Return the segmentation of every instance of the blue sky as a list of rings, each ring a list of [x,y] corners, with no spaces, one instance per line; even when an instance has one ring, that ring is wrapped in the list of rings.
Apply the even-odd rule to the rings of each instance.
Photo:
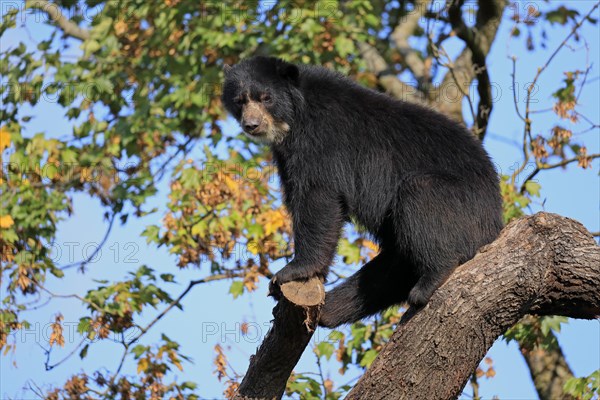
[[[222,398],[222,388],[213,373],[214,345],[220,344],[227,349],[231,364],[240,375],[245,372],[249,356],[253,354],[269,326],[273,301],[266,296],[267,285],[263,281],[257,291],[235,300],[228,293],[230,282],[217,282],[196,287],[183,301],[184,311],[175,310],[161,320],[143,340],[144,344],[152,343],[164,332],[182,345],[182,353],[194,358],[194,364],[184,364],[184,372],[176,374],[178,380],[198,381],[200,395],[205,398]],[[109,340],[94,344],[83,362],[76,356],[51,371],[44,371],[45,354],[41,346],[46,346],[50,332],[49,324],[57,312],[63,313],[67,326],[76,326],[82,307],[75,299],[60,299],[26,315],[33,325],[31,330],[17,333],[17,354],[2,357],[0,363],[0,398],[35,398],[23,390],[30,379],[40,386],[51,384],[60,385],[71,374],[81,371],[90,372],[101,366],[114,371],[122,354],[119,345]],[[489,58],[490,73],[497,95],[485,145],[499,169],[507,174],[521,159],[519,144],[523,127],[514,110],[510,74],[512,64],[508,56],[516,55],[519,104],[524,108],[525,85],[532,80],[536,70],[565,37],[566,29],[548,29],[547,49],[526,52],[523,38],[506,43],[511,23],[505,18]],[[147,224],[160,224],[165,208],[168,182],[164,179],[158,195],[150,201],[160,211],[139,219],[130,219],[125,227],[116,224],[106,245],[96,261],[89,266],[89,274],[81,275],[72,270],[63,280],[51,279],[46,286],[61,294],[84,293],[94,279],[119,279],[142,263],[161,272],[176,272],[179,284],[165,285],[164,289],[175,295],[184,289],[188,281],[204,275],[204,271],[192,270],[176,271],[176,260],[164,250],[148,246],[139,235]],[[600,187],[598,179],[599,161],[595,160],[592,170],[583,171],[574,166],[567,171],[557,169],[539,174],[543,197],[530,211],[547,210],[581,221],[591,231],[600,231]],[[582,112],[596,123],[600,120],[600,52],[597,27],[585,24],[581,36],[587,39],[588,53],[581,42],[565,47],[541,77],[535,99],[541,110],[552,105],[551,95],[563,78],[563,72],[593,66],[580,100]],[[73,217],[61,224],[56,244],[58,265],[67,264],[85,258],[85,252],[101,241],[106,229],[102,216],[104,211],[98,202],[81,195],[75,195]],[[489,350],[497,375],[492,379],[481,381],[481,393],[486,399],[496,395],[503,399],[535,399],[536,395],[524,362],[515,345],[499,341]],[[571,367],[577,375],[586,375],[600,367],[600,321],[571,321],[561,331],[559,339]],[[52,102],[42,102],[33,110],[23,110],[35,116],[24,132],[27,137],[43,131],[49,136],[70,135],[71,129],[62,109]],[[27,29],[16,29],[3,37],[1,44],[3,50],[21,41],[34,47],[28,36],[41,39],[50,29],[37,21],[27,20]],[[546,132],[559,121],[552,112],[534,115],[533,132]],[[67,355],[80,339],[74,330],[66,329],[66,347],[52,354],[52,363]],[[589,154],[600,152],[600,136],[597,129],[576,137],[587,145]],[[307,350],[295,371],[316,371],[314,354]],[[358,375],[356,370],[340,378],[336,372],[336,364],[325,370],[339,383],[344,383]],[[569,1],[570,5],[584,13],[591,8],[593,1]],[[239,332],[240,322],[251,322],[250,336],[244,338]],[[131,361],[125,365],[125,373],[135,373],[135,366]],[[324,339],[329,331],[319,329],[315,337]],[[224,126],[233,133],[238,128],[230,122]],[[155,313],[147,309],[143,318],[152,319]],[[574,128],[574,133],[588,127],[582,124]],[[449,49],[454,52],[459,48],[450,44]]]

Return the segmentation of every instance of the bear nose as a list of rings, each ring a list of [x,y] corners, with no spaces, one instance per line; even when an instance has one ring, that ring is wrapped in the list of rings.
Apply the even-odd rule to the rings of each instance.
[[[247,132],[253,132],[257,127],[258,129],[258,124],[246,124],[245,123],[244,128]]]
[[[243,127],[246,132],[250,133],[254,131],[259,127],[260,123],[261,122],[257,119],[248,119],[243,122]]]

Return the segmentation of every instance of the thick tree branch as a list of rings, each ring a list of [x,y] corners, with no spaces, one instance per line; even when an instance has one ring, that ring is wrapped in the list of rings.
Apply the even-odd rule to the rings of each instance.
[[[477,109],[476,123],[478,136],[483,138],[492,106],[491,86],[485,60],[497,33],[506,4],[505,0],[481,0],[478,7],[475,26],[470,29],[462,20],[460,7],[463,1],[454,0],[449,9],[449,16],[454,32],[465,42],[466,47],[453,62],[453,71],[449,71],[444,77],[440,89],[439,95],[435,97],[439,110],[459,121],[463,121],[462,110],[462,99],[469,94],[469,88],[474,79],[478,78],[478,92],[480,99]],[[454,85],[459,85],[463,90],[448,91]]]
[[[65,17],[59,5],[45,0],[26,0],[26,8],[36,9],[46,13],[52,21],[56,23],[61,28],[65,35],[84,41],[90,37],[89,31],[80,27],[74,22]]]
[[[377,76],[380,84],[389,94],[398,99],[413,102],[424,102],[424,95],[416,88],[406,84],[397,77],[394,71],[390,68],[385,60],[379,53],[375,47],[363,42],[359,42],[358,47],[362,57],[366,61],[368,69]]]
[[[384,349],[347,397],[349,399],[450,399],[459,395],[470,375],[499,335],[526,314],[557,315],[591,319],[600,316],[600,248],[589,233],[580,223],[554,214],[540,213],[509,224],[495,242],[481,250],[474,259],[459,267],[450,278],[434,295],[426,307],[402,322]]]
[[[471,59],[473,66],[475,77],[478,81],[479,106],[478,105],[473,128],[474,133],[482,139],[484,137],[488,122],[488,118],[493,106],[492,101],[491,84],[486,64],[486,54],[482,50],[477,28],[473,29],[469,28],[463,20],[461,8],[465,0],[455,0],[449,8],[448,12],[451,25],[459,38],[463,40],[468,48],[471,52]],[[493,13],[499,11],[492,7],[488,7],[487,13]]]
[[[495,242],[481,249],[474,259],[459,267],[422,310],[408,310],[398,328],[371,367],[348,395],[347,399],[449,399],[458,396],[480,361],[497,338],[526,314],[557,315],[591,319],[600,316],[600,248],[586,229],[576,221],[550,213],[540,213],[511,222]],[[307,313],[286,301],[276,306],[274,325],[251,364],[237,397],[281,398],[286,380],[312,334],[304,323]],[[309,315],[312,322],[318,316],[318,306],[309,309],[317,313]],[[292,312],[297,314],[290,319],[285,315]]]
[[[401,81],[396,75],[395,71],[390,67],[388,63],[375,47],[367,43],[359,42],[357,45],[361,54],[362,58],[366,61],[368,69],[377,76],[380,85],[392,96],[399,99],[412,102],[425,103],[425,95],[416,88]],[[399,23],[390,36],[395,45],[397,50],[403,58],[404,63],[412,73],[415,78],[420,84],[424,78],[426,70],[425,65],[415,50],[409,45],[408,40],[418,26],[419,21],[427,11],[427,5],[431,0],[418,0],[415,4],[414,10]]]
[[[414,6],[414,10],[399,23],[391,34],[391,38],[395,45],[397,50],[402,56],[405,64],[410,70],[419,83],[424,78],[426,70],[424,62],[419,56],[417,52],[409,45],[408,38],[414,34],[419,22],[426,12],[430,0],[416,0]]]

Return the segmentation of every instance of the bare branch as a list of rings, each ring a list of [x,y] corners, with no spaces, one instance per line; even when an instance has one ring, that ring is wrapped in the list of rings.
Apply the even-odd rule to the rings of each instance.
[[[274,320],[273,324],[256,354],[251,357],[248,371],[242,382],[234,399],[266,399],[281,398],[288,379],[292,371],[310,340],[319,321],[320,309],[325,298],[325,291],[320,279],[314,278],[306,282],[289,282],[276,289],[282,290],[278,295],[281,299],[273,310]]]
[[[74,267],[79,267],[81,272],[85,272],[85,266],[92,261],[101,250],[109,238],[117,213],[112,213],[109,219],[109,224],[106,231],[104,236],[100,243],[91,254],[85,260],[73,263],[60,267],[58,269],[65,270]]]
[[[485,46],[488,42],[485,37],[481,37],[477,25],[473,30],[467,26],[462,18],[462,13],[461,8],[465,0],[454,0],[450,6],[448,11],[450,22],[457,36],[463,40],[468,48],[471,52],[471,59],[474,76],[478,82],[478,88],[479,102],[474,122],[473,131],[481,140],[485,135],[489,117],[493,106],[492,101],[491,84],[486,64],[486,57],[490,47],[484,52]],[[496,16],[499,20],[502,14],[501,10],[488,6],[484,6],[480,1],[480,9],[478,12],[478,19],[487,13],[493,15],[500,10],[500,14]],[[456,79],[453,71],[453,77],[458,84]]]
[[[65,362],[69,359],[82,347],[85,342],[89,340],[87,337],[83,337],[79,343],[65,356],[60,360],[54,363],[55,364],[50,364],[50,359],[52,347],[45,350],[46,359],[44,363],[45,371],[49,371],[60,365]]]
[[[46,288],[40,283],[34,279],[31,281],[41,290],[45,292],[53,298],[74,298],[80,301],[89,305],[97,311],[101,313],[103,312],[103,309],[93,302],[88,300],[81,296],[76,294],[66,294],[68,295],[61,294],[57,294],[51,291]]]
[[[553,164],[536,163],[536,168],[529,174],[523,182],[520,191],[523,194],[525,190],[526,183],[535,177],[540,171],[552,169],[560,167],[564,167],[576,161],[580,161],[581,157],[575,157],[563,160],[560,162]],[[591,160],[595,159],[600,158],[600,154],[593,154],[585,157]]]
[[[213,275],[202,279],[190,281],[186,289],[152,320],[144,327],[140,327],[140,332],[131,339],[125,344],[127,347],[139,340],[144,335],[174,307],[179,305],[181,301],[190,291],[194,286],[205,283],[215,281],[234,278],[235,277],[241,277],[245,275],[242,273],[227,273],[223,274]]]

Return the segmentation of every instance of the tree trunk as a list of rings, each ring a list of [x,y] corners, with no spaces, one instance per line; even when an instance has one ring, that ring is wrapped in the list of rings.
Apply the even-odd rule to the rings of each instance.
[[[497,338],[526,314],[565,316],[590,319],[600,315],[600,248],[586,229],[577,221],[547,213],[540,213],[511,222],[496,241],[482,249],[473,259],[459,267],[421,310],[409,309],[390,340],[368,370],[348,395],[346,399],[451,399],[459,395],[471,374]],[[281,398],[285,385],[283,374],[287,377],[308,342],[306,326],[301,323],[305,314],[300,313],[289,323],[280,318],[280,313],[276,311],[274,325],[251,364],[237,397]],[[311,322],[318,316],[319,306],[311,308]],[[305,336],[299,341],[296,335]]]

